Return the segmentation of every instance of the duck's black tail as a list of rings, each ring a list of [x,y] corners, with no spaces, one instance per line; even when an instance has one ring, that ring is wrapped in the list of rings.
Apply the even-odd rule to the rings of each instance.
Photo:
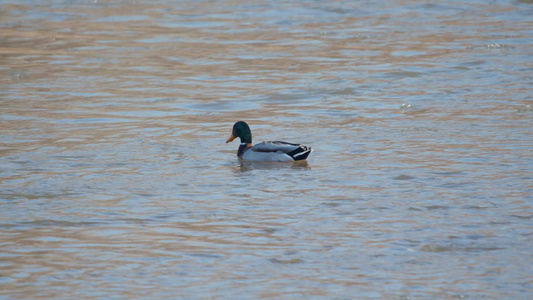
[[[307,158],[312,151],[311,147],[308,147],[303,145],[299,145],[299,147],[295,149],[288,153],[286,154],[292,157],[295,161],[308,159]]]

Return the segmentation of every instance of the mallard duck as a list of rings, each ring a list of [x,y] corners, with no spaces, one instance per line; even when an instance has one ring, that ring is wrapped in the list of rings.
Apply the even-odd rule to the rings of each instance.
[[[251,131],[247,123],[243,121],[239,121],[234,124],[231,136],[226,142],[227,143],[231,142],[239,137],[241,141],[237,154],[238,157],[245,160],[256,161],[279,161],[281,162],[305,160],[312,151],[311,148],[300,144],[296,144],[279,141],[274,141],[262,142],[255,145],[252,144],[252,136]]]

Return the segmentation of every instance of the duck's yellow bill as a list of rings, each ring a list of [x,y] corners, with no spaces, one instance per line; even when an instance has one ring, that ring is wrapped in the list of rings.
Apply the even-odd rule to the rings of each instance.
[[[231,142],[236,139],[235,135],[234,137],[232,133],[231,137],[225,142],[227,143]]]

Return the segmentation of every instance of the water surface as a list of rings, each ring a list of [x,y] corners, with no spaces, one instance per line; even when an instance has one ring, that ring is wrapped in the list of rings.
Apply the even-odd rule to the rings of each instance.
[[[386,1],[273,2],[269,1],[7,1],[0,2],[0,295],[9,298],[302,298],[386,298],[390,299],[465,298],[524,299],[533,296],[533,163],[532,24],[533,7],[530,1],[456,1],[452,2]],[[241,162],[235,155],[239,143],[225,144],[234,122],[244,120],[251,125],[255,141],[276,140],[304,143],[315,150],[305,163],[271,164]]]

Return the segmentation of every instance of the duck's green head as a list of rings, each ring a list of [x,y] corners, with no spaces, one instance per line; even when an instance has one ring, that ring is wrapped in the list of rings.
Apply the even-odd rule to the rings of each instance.
[[[241,143],[252,143],[252,136],[251,131],[248,125],[248,124],[243,121],[239,121],[234,124],[231,136],[226,142],[227,143],[231,142],[238,137],[241,139]]]

